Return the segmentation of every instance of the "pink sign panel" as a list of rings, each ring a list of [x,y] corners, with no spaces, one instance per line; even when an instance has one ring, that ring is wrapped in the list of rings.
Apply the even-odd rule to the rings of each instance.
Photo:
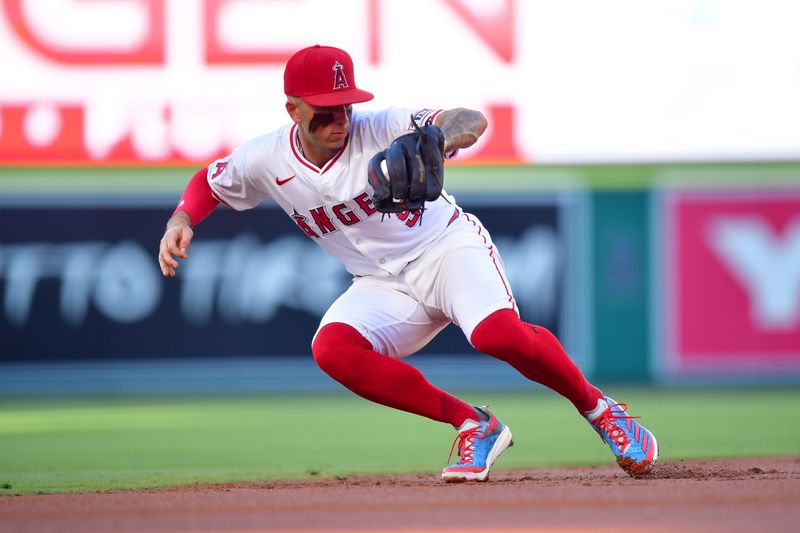
[[[800,372],[800,190],[785,191],[701,192],[683,192],[670,194],[666,203],[666,252],[662,262],[664,271],[661,302],[666,303],[666,326],[663,337],[668,366],[676,374],[709,373],[718,374]]]

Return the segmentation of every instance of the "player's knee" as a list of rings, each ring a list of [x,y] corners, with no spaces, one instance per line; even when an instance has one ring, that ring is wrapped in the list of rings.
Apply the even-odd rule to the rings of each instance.
[[[521,352],[528,354],[532,353],[529,348],[532,342],[537,343],[540,335],[545,337],[553,335],[544,328],[526,323],[511,309],[503,309],[494,312],[481,322],[474,330],[470,339],[473,346],[479,351],[500,359],[505,360]]]
[[[472,344],[478,351],[495,356],[501,356],[509,351],[509,348],[513,347],[516,337],[517,322],[519,322],[519,318],[513,310],[509,309],[503,309],[494,312],[479,323],[473,331],[470,339]]]
[[[355,357],[359,351],[365,347],[369,348],[369,342],[351,326],[343,323],[331,323],[322,327],[316,336],[312,345],[312,354],[319,368],[338,381],[352,374],[352,369]]]

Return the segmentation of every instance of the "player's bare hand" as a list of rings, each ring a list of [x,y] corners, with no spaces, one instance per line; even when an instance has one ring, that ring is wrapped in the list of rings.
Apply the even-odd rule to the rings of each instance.
[[[158,259],[162,274],[166,277],[174,277],[179,266],[178,258],[184,260],[188,258],[188,248],[193,237],[193,231],[188,220],[176,220],[174,216],[168,224],[165,232],[161,240]]]

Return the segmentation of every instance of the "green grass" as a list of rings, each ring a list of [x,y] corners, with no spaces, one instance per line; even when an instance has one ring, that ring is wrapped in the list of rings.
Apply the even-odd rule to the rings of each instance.
[[[447,167],[446,186],[449,191],[455,193],[466,191],[492,191],[509,192],[533,190],[554,190],[591,187],[597,189],[633,189],[667,184],[694,187],[736,186],[749,187],[800,185],[800,163],[763,162],[759,163],[683,164],[571,165],[501,165],[497,166],[451,165]],[[66,196],[92,195],[161,194],[176,196],[182,192],[188,180],[198,167],[42,167],[0,167],[0,195],[19,195],[42,194]]]
[[[443,465],[454,433],[449,427],[404,413],[390,410],[346,394],[329,395],[174,398],[141,398],[0,400],[0,494],[139,488],[207,482],[241,481],[380,473],[429,472],[434,475]],[[635,389],[606,391],[631,404],[633,414],[645,415],[641,421],[658,436],[663,459],[800,454],[800,390],[671,391]],[[473,403],[489,402],[514,431],[516,445],[498,462],[497,469],[561,465],[608,464],[610,453],[566,401],[549,392],[468,394],[462,396]]]

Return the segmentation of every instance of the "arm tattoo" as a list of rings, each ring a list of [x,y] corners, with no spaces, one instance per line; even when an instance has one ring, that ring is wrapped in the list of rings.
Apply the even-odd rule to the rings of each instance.
[[[445,153],[449,152],[453,150],[468,147],[474,144],[487,127],[487,122],[483,114],[478,111],[462,108],[457,108],[442,112],[437,118],[435,122],[441,129],[445,137]]]

